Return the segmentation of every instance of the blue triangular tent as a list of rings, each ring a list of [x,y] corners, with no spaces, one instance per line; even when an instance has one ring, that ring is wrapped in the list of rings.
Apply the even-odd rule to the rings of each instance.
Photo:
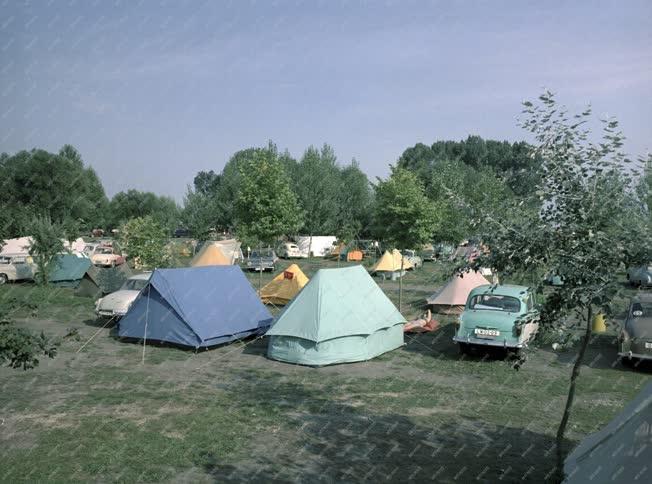
[[[149,281],[125,316],[119,321],[119,336],[143,339],[163,341],[198,348],[220,344],[265,332],[272,322],[272,317],[238,266],[207,266],[201,267],[155,270]]]

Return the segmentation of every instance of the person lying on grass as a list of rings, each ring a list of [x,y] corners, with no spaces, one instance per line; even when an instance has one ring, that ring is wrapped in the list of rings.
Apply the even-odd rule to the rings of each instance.
[[[434,331],[438,329],[440,325],[438,321],[432,318],[432,314],[429,308],[426,313],[420,318],[407,322],[404,327],[404,332],[413,332],[417,333],[424,332],[430,332]]]

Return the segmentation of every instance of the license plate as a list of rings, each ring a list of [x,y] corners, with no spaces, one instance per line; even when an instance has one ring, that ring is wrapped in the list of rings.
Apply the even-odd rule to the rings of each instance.
[[[652,349],[652,342],[645,342],[645,348],[648,349]]]
[[[489,329],[479,328],[475,328],[474,332],[476,336],[483,337],[496,337],[500,335],[500,331],[499,330]]]

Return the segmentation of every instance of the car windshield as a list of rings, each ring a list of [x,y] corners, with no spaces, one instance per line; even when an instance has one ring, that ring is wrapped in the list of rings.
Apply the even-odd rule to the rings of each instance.
[[[112,254],[112,249],[107,247],[103,247],[105,248],[98,248],[96,251],[96,253],[101,254]]]
[[[140,291],[147,285],[148,281],[149,280],[143,279],[128,279],[123,285],[121,289],[124,290],[133,290]]]
[[[479,310],[489,310],[511,312],[519,312],[521,307],[520,300],[514,297],[493,294],[483,294],[472,297],[469,306],[470,309]]]
[[[632,304],[632,314],[637,313],[636,316],[639,317],[643,317],[647,318],[652,317],[652,303],[644,302],[645,303],[637,302]],[[638,315],[639,312],[643,314]]]
[[[260,252],[256,251],[251,252],[250,257],[251,258],[267,258],[272,257],[272,255],[270,251],[266,251],[264,250]]]

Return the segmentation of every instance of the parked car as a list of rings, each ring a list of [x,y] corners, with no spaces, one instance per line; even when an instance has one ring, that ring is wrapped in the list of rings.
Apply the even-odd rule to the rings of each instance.
[[[652,294],[645,293],[632,298],[628,312],[627,318],[622,327],[619,339],[619,354],[625,362],[632,362],[636,360],[652,360]]]
[[[647,264],[649,265],[632,268],[627,271],[627,278],[630,284],[636,286],[652,286],[652,264]]]
[[[29,280],[34,280],[34,276],[36,271],[36,266],[33,262],[31,256],[19,255],[5,255],[0,257],[0,285],[10,282]]]
[[[417,255],[416,251],[414,250],[404,250],[404,254],[403,254],[407,261],[408,261],[412,264],[414,269],[417,269],[423,266],[423,261],[421,257]]]
[[[91,243],[87,243],[84,247],[83,252],[83,254],[90,258],[95,254],[95,250],[101,245],[100,243],[92,242]]]
[[[540,315],[535,303],[533,291],[529,287],[512,285],[482,285],[472,290],[468,297],[464,310],[459,320],[459,327],[453,340],[457,342],[462,353],[466,353],[474,347],[500,347],[518,352],[521,348],[525,347],[535,336],[538,330]]]
[[[437,253],[436,249],[432,248],[433,249],[425,249],[421,251],[421,257],[424,262],[433,262],[437,260]]]
[[[151,276],[151,272],[147,272],[129,277],[118,291],[111,293],[104,297],[96,300],[95,311],[96,315],[100,317],[120,317],[125,315],[138,295],[146,286]]]
[[[250,252],[249,256],[246,262],[246,269],[250,271],[275,271],[275,264],[278,258],[273,250],[269,249],[264,249],[261,251],[255,250]]]
[[[283,244],[279,247],[278,256],[286,259],[293,258],[301,258],[301,252],[299,248],[295,243],[288,242]]]
[[[109,267],[114,267],[122,264],[125,262],[125,258],[118,253],[117,249],[111,246],[100,246],[95,249],[93,254],[91,258],[91,262],[96,266]]]
[[[186,237],[190,237],[190,230],[183,228],[178,228],[173,232],[173,237],[177,238]]]

